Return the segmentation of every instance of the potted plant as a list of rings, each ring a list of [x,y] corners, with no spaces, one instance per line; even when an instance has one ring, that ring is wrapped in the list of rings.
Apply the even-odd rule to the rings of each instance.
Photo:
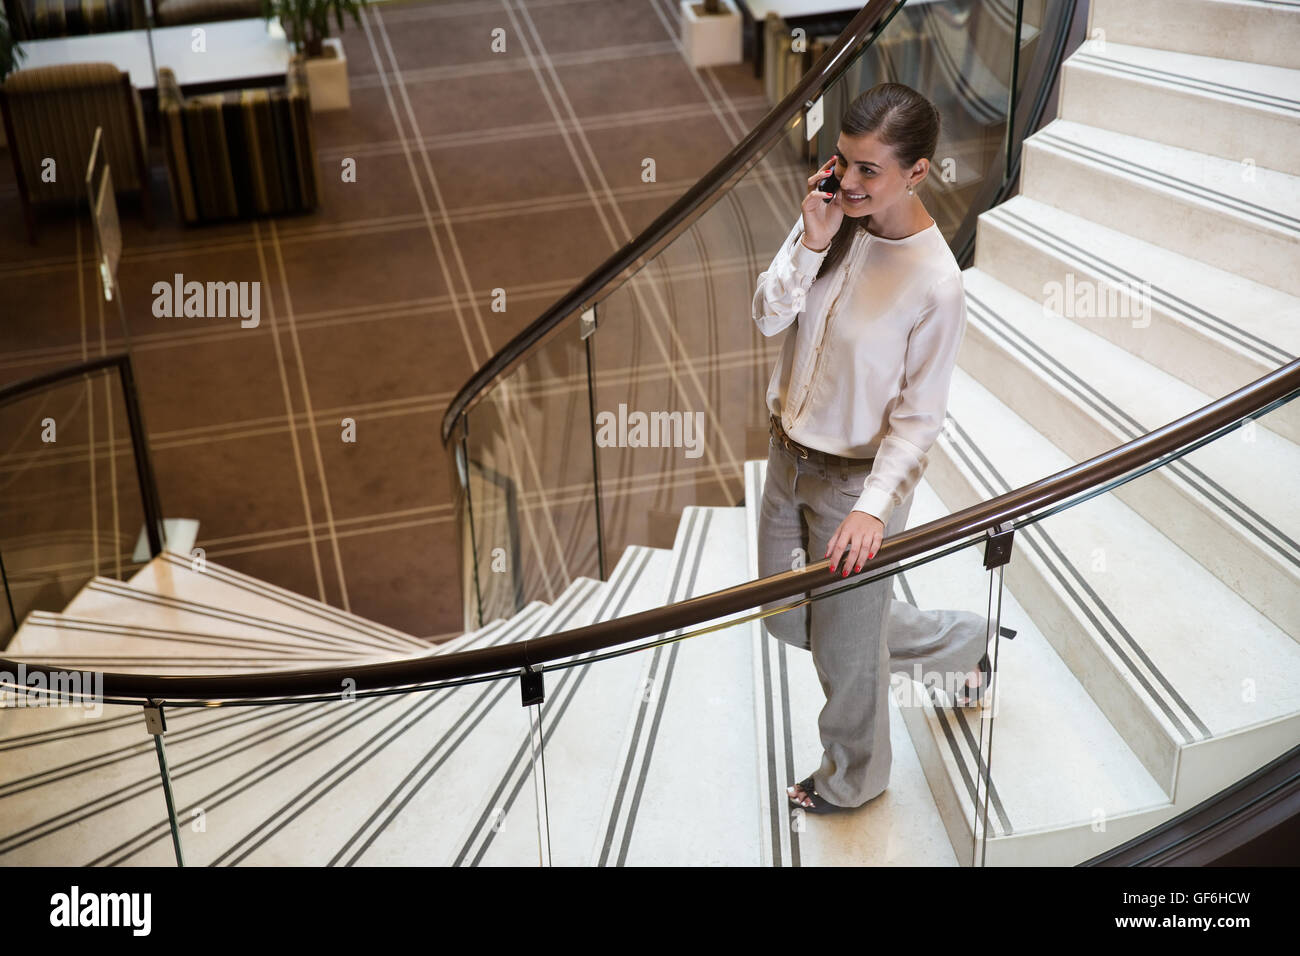
[[[682,43],[693,67],[738,63],[742,61],[742,17],[731,0],[680,0],[681,14]]]
[[[17,68],[19,62],[25,54],[13,36],[4,9],[0,6],[0,84],[12,72]],[[0,146],[4,146],[7,140],[3,122],[0,122]]]
[[[305,55],[305,65],[313,111],[346,109],[350,106],[346,62],[341,40],[329,37],[331,13],[340,33],[344,28],[344,14],[349,15],[357,26],[361,26],[359,10],[368,0],[263,0],[263,14],[268,21],[278,17],[294,51]]]

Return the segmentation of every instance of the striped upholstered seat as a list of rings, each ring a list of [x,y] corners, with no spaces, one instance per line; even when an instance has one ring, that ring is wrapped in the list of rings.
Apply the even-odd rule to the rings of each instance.
[[[309,211],[318,205],[318,185],[310,103],[302,61],[296,58],[290,61],[285,88],[258,88],[187,97],[182,97],[171,69],[159,69],[159,108],[173,200],[181,220],[189,223]]]
[[[30,240],[35,243],[34,207],[49,202],[83,201],[87,196],[84,177],[96,126],[102,127],[105,153],[117,191],[140,191],[145,219],[152,225],[152,213],[149,201],[146,135],[138,91],[131,86],[129,75],[110,63],[82,63],[24,69],[11,73],[0,87],[0,103],[3,107],[7,135]]]
[[[142,0],[6,0],[5,7],[14,36],[20,40],[61,37],[145,28],[147,20]]]

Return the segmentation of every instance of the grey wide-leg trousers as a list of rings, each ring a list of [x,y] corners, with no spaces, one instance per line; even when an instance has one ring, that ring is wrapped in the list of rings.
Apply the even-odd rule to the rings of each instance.
[[[987,621],[984,615],[950,610],[923,611],[893,597],[894,577],[887,578],[762,619],[769,633],[795,647],[810,650],[827,701],[817,719],[824,754],[814,777],[815,789],[834,805],[856,807],[881,794],[888,785],[891,762],[888,698],[890,669],[914,678],[919,674],[939,675],[945,687],[961,687],[967,674],[976,671],[986,646]],[[759,525],[759,573],[762,578],[805,564],[822,563],[830,538],[857,501],[872,467],[830,468],[796,456],[771,440]],[[891,514],[884,537],[904,531],[913,498],[911,493]],[[829,583],[810,592],[819,595],[845,579],[825,573]],[[769,610],[794,599],[764,606]]]

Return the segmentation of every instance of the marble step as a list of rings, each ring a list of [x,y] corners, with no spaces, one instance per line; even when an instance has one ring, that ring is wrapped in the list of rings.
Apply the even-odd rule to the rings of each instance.
[[[1300,728],[1300,644],[1242,597],[1235,586],[1209,571],[1120,493],[1106,492],[1017,530],[1013,557],[1006,569],[1006,587],[1179,811],[1218,791],[1292,746]],[[1013,408],[959,367],[952,378],[949,423],[931,453],[926,478],[949,511],[961,510],[1074,465],[1078,458],[1062,451]],[[1158,471],[1130,481],[1126,489],[1152,483]]]
[[[819,766],[822,750],[816,719],[826,699],[810,655],[768,635],[759,620],[748,623],[754,643],[753,672],[757,750],[761,756],[755,767],[760,806],[759,851],[763,866],[956,866],[958,861],[916,750],[911,741],[897,700],[890,700],[891,774],[887,791],[855,813],[820,817],[793,811],[785,789]],[[757,578],[758,521],[767,461],[748,461],[746,465],[746,532],[749,545],[749,577]]]
[[[1259,166],[1247,170],[1238,162],[1058,118],[1025,140],[1020,193],[1039,201],[1221,269],[1244,272],[1254,280],[1292,295],[1300,295],[1300,270],[1294,269],[1300,244],[1300,177]]]
[[[960,367],[982,383],[1076,462],[1086,460],[1209,404],[1212,398],[1071,321],[1053,313],[975,268],[964,271],[969,323],[958,360]],[[1224,582],[1300,641],[1300,498],[1285,493],[1300,470],[1300,447],[1270,430],[1267,414],[1250,427],[1234,430],[1116,491],[1117,495]],[[954,416],[962,414],[961,404],[949,402]]]
[[[486,629],[460,636],[446,646],[399,654],[390,650],[345,649],[284,645],[227,633],[207,634],[120,624],[96,619],[32,612],[6,653],[27,663],[78,671],[175,675],[229,675],[258,670],[293,670],[316,667],[326,668],[359,663],[376,663],[455,652],[468,646],[467,642]],[[267,635],[278,640],[284,636],[268,627]],[[226,631],[239,629],[223,618]]]
[[[62,761],[45,774],[34,773],[0,790],[0,807],[13,826],[0,841],[0,861],[7,865],[175,865],[153,742],[134,721],[130,745],[120,750],[107,750],[77,765]],[[169,714],[166,744],[170,773],[184,839],[189,839],[191,825],[217,825],[221,820],[217,803],[194,804],[188,782],[194,772],[214,767],[230,781],[242,754],[261,751],[264,759],[280,753],[290,739],[320,739],[319,717],[332,705],[319,703],[272,714],[269,708],[244,708],[235,713],[206,712],[201,719],[179,709]],[[43,748],[62,754],[62,748]]]
[[[202,570],[197,570],[190,556],[165,551],[131,577],[128,583],[136,589],[238,611],[247,615],[337,634],[351,634],[398,649],[426,650],[429,646],[427,642],[373,621],[250,576],[210,561],[203,562]]]
[[[77,671],[106,671],[121,674],[230,675],[259,670],[298,670],[307,667],[332,667],[355,663],[391,662],[404,657],[426,657],[463,651],[484,628],[461,635],[436,648],[402,654],[391,652],[338,653],[327,649],[293,654],[277,653],[277,649],[222,637],[178,636],[171,632],[146,632],[134,627],[37,613],[31,615],[25,641],[15,653],[12,649],[5,653],[26,663]]]
[[[1135,837],[1174,815],[1169,793],[1157,782],[1035,623],[1032,613],[1009,588],[1002,588],[999,623],[1016,631],[1014,640],[1002,639],[990,645],[989,654],[996,667],[993,690],[981,707],[956,708],[948,695],[928,693],[911,673],[893,674],[898,706],[942,814],[956,856],[963,865],[1073,865]],[[983,566],[983,545],[976,545],[900,573],[895,580],[895,598],[923,609],[950,609],[988,616],[991,574]],[[924,479],[918,486],[908,526],[920,526],[951,512]]]
[[[519,734],[515,753],[494,787],[475,795],[478,805],[449,862],[455,865],[535,865],[540,858],[536,827],[515,812],[526,791],[535,787],[534,752],[543,754],[546,785],[547,859],[555,866],[585,866],[601,822],[602,796],[615,786],[621,737],[618,733],[645,690],[638,684],[645,652],[617,656],[587,664],[548,671],[539,737]],[[610,586],[591,621],[621,618],[660,606],[674,559],[671,551],[638,546],[628,547],[610,578]],[[534,748],[543,739],[544,748]]]
[[[190,666],[201,667],[204,673],[234,672],[263,667],[303,667],[372,659],[348,648],[316,644],[294,644],[292,635],[262,627],[224,621],[221,633],[121,624],[107,620],[37,611],[28,614],[6,653],[12,660],[70,668],[78,666],[129,674],[136,664],[168,667],[183,674]],[[392,658],[392,651],[381,657]]]
[[[980,271],[1207,394],[1220,396],[1259,378],[1300,355],[1300,298],[1187,257],[1019,194],[980,216],[974,266]],[[1300,403],[1293,402],[1268,414],[1269,428],[1294,442],[1300,442]]]
[[[312,647],[333,651],[341,659],[394,660],[412,656],[453,653],[474,637],[474,630],[437,645],[420,642],[413,646],[394,646],[381,636],[357,630],[323,616],[314,617],[295,608],[274,605],[258,608],[276,614],[276,618],[266,618],[170,595],[162,595],[106,578],[97,578],[87,583],[65,610],[64,616],[108,622],[130,622],[133,628],[155,631],[230,637],[246,634],[268,642],[280,642],[303,652]]]
[[[95,578],[84,586],[64,613],[31,612],[5,651],[11,658],[66,667],[76,666],[130,673],[138,664],[141,673],[184,673],[190,666],[198,666],[196,673],[227,673],[262,667],[299,667],[357,661],[393,660],[413,653],[414,647],[395,648],[368,635],[349,633],[342,636],[254,617],[226,609],[144,591],[111,579]],[[420,651],[429,652],[429,645],[420,645]]]
[[[82,774],[109,756],[143,745],[153,754],[151,738],[146,734],[141,707],[110,704],[103,704],[97,713],[87,707],[29,708],[6,709],[0,728],[0,752],[6,755],[0,762],[0,794],[17,784],[28,785],[39,777],[47,777],[72,767]],[[185,707],[172,705],[167,708],[168,736],[191,727],[223,724],[249,712],[275,713],[274,708],[208,707]],[[512,636],[505,622],[497,621],[475,634],[470,646],[479,646],[495,640],[506,641]],[[526,610],[535,615],[543,605],[537,604]]]
[[[752,660],[753,638],[747,625],[731,625],[714,632],[662,645],[637,655],[640,671],[632,686],[640,690],[628,709],[608,793],[592,792],[590,799],[604,802],[587,860],[592,865],[757,865],[760,861],[755,837],[760,823],[758,798],[752,786],[758,757],[753,724]],[[664,605],[741,584],[748,579],[744,508],[688,507],[684,509],[673,548],[673,567],[658,603]],[[742,615],[731,615],[699,627],[718,625]]]
[[[1090,0],[1088,35],[1090,41],[1119,42],[1158,49],[1300,69],[1300,20],[1293,4],[1253,0]]]
[[[457,831],[471,812],[473,798],[492,787],[495,772],[512,754],[518,732],[527,727],[527,712],[520,705],[518,678],[513,676],[395,697],[396,703],[331,744],[328,755],[306,761],[293,773],[270,781],[240,800],[248,802],[240,829],[223,834],[203,851],[215,865],[333,865],[444,864]],[[575,580],[553,605],[531,606],[508,621],[514,640],[530,639],[584,623],[584,616],[608,585],[582,578]],[[520,806],[517,820],[527,821],[535,808]],[[273,805],[273,812],[257,815],[257,803]]]
[[[1300,69],[1137,46],[1108,39],[1104,44],[1085,44],[1063,63],[1059,116],[1064,119],[1216,156],[1238,164],[1249,164],[1300,175]]]
[[[339,773],[368,769],[363,762],[347,762],[341,749],[393,715],[391,708],[427,703],[435,697],[445,713],[449,695],[465,688],[443,691],[279,707],[229,708],[241,716],[230,722],[225,708],[202,711],[213,720],[225,722],[192,734],[167,734],[168,754],[179,813],[186,820],[202,810],[204,829],[184,831],[187,863],[205,863],[264,822],[281,790],[300,786],[304,776],[314,772]],[[69,864],[171,863],[170,836],[160,815],[162,804],[156,781],[157,770],[150,745],[142,762],[96,769],[91,760],[80,778],[33,788],[31,775],[48,772],[51,765],[68,765],[68,741],[60,740],[47,747],[30,748],[28,780],[14,793],[6,794],[0,807],[8,819],[33,821],[25,830],[29,838],[12,846],[0,841],[0,861],[26,862],[41,858]],[[545,624],[544,606],[532,605],[510,622],[485,628],[479,640],[486,645],[526,636]],[[371,791],[401,779],[397,773],[366,776]],[[408,744],[419,747],[425,740],[414,734]],[[122,800],[135,809],[121,812]],[[183,716],[177,722],[183,730],[188,718]],[[138,800],[136,790],[153,798]]]
[[[989,865],[1059,864],[1080,861],[1147,830],[1169,816],[1169,799],[1011,595],[1004,594],[1000,623],[1018,630],[1015,642],[1001,641],[994,709],[954,708],[946,697],[934,702],[903,664],[892,677],[891,728],[893,760],[889,790],[854,815],[803,818],[771,832],[782,838],[779,861],[785,865],[851,865],[856,861],[901,865],[970,865],[973,839],[984,832],[976,814],[977,796],[991,795],[989,842],[980,849],[980,861]],[[982,566],[982,549],[967,549],[904,572],[897,580],[894,598],[924,609],[953,609],[985,616],[990,578]],[[821,754],[815,718],[825,699],[808,654],[790,653],[784,693],[772,694],[773,714],[807,714],[806,727],[768,734],[775,763],[782,763],[781,744],[806,738],[813,756]],[[949,511],[924,479],[917,487],[909,528],[935,520]],[[990,775],[988,728],[997,717],[999,767]],[[751,484],[760,485],[765,463],[748,462]],[[1097,806],[1105,809],[1107,828],[1095,831]]]
[[[253,615],[231,605],[217,605],[143,590],[116,580],[101,577],[90,580],[66,607],[63,614],[69,617],[100,620],[110,623],[122,623],[152,630],[227,636],[249,633],[268,641],[277,641],[303,649],[315,647],[358,656],[397,658],[428,649],[429,645],[417,647],[396,646],[377,637],[348,631],[337,624],[327,624],[324,630],[311,623],[301,624],[294,622],[292,612],[284,615],[291,620]]]

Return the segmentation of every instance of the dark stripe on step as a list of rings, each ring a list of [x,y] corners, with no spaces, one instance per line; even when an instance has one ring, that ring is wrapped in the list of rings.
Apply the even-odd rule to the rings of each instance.
[[[788,649],[785,641],[776,641],[779,666],[781,699],[783,703],[783,729],[786,758],[786,779],[793,781],[797,780],[794,759],[789,686]],[[801,867],[801,845],[799,839],[799,831],[790,827],[791,853],[791,867]],[[783,786],[779,792],[784,797],[785,791]],[[788,800],[782,808],[789,808]]]

